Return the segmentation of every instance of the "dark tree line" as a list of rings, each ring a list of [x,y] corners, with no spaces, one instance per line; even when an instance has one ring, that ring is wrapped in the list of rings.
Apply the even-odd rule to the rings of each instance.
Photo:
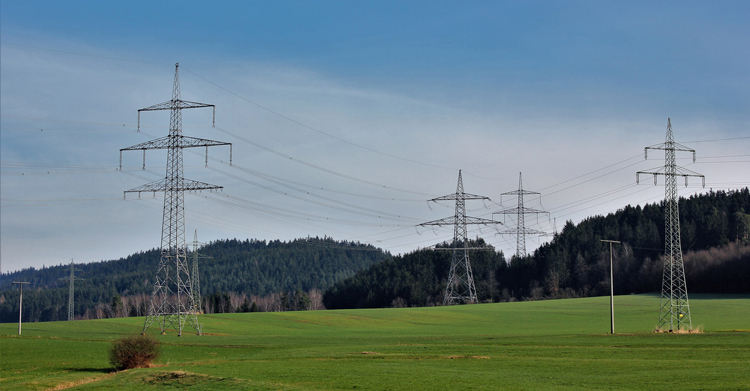
[[[537,249],[532,255],[522,258],[513,257],[508,263],[502,253],[487,250],[471,252],[470,258],[480,301],[503,301],[592,296],[609,294],[609,250],[600,240],[619,240],[624,244],[615,248],[615,294],[655,292],[660,289],[664,240],[664,202],[635,207],[629,206],[608,215],[591,217],[575,225],[570,221],[551,241]],[[681,199],[679,203],[682,244],[689,292],[741,293],[750,290],[750,193],[745,189],[727,192],[720,191]],[[419,250],[378,263],[331,287],[323,294],[326,308],[345,308],[434,305],[442,303],[451,255],[449,251]],[[487,246],[480,238],[472,242],[472,247]]]
[[[438,246],[438,250],[420,250],[401,256],[397,256],[379,263],[359,272],[353,276],[334,285],[325,292],[323,299],[326,308],[360,308],[418,306],[434,305],[442,302],[452,255],[447,242]],[[478,296],[485,299],[499,295],[495,272],[506,265],[503,253],[491,250],[471,252],[470,260]],[[471,240],[468,247],[489,247],[482,239]]]
[[[255,240],[219,240],[203,247],[197,252],[208,257],[199,263],[201,290],[208,300],[214,293],[263,297],[284,292],[307,292],[317,289],[322,290],[362,269],[391,256],[372,246],[354,242],[338,241],[326,237],[293,240],[288,242]],[[160,256],[159,250],[153,249],[116,260],[76,265],[76,276],[86,279],[75,283],[75,305],[74,312],[77,317],[97,318],[114,316],[143,315],[153,288],[153,282]],[[69,276],[69,265],[63,264],[39,269],[29,268],[16,272],[4,273],[0,282],[0,322],[15,322],[18,318],[18,289],[11,286],[12,281],[27,281],[32,283],[24,288],[23,321],[51,321],[67,319],[68,288],[66,282],[58,278]],[[213,300],[205,306],[213,311],[216,304],[225,305]],[[118,306],[116,297],[129,302]],[[238,306],[231,306],[234,313]]]

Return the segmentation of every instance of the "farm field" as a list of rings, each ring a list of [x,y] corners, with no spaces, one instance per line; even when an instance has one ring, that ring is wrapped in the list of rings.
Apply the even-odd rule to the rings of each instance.
[[[421,308],[200,315],[207,336],[186,333],[179,338],[173,330],[162,336],[154,326],[150,330],[163,344],[162,356],[153,368],[111,372],[106,353],[111,340],[126,334],[140,332],[144,318],[133,318],[24,324],[22,337],[17,336],[17,324],[0,324],[0,390],[35,390],[58,389],[93,390],[117,389],[134,390],[190,387],[196,390],[334,390],[353,389],[384,390],[509,389],[513,390],[562,389],[750,389],[750,295],[692,295],[690,302],[694,326],[703,326],[704,334],[652,334],[658,315],[658,295],[615,296],[616,335],[609,335],[609,297]]]

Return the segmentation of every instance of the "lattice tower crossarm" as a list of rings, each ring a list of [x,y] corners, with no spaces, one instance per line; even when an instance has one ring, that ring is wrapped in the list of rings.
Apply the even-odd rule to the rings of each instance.
[[[232,144],[215,141],[182,136],[182,110],[196,108],[216,108],[210,104],[180,100],[179,64],[176,64],[172,96],[172,100],[138,110],[140,126],[140,112],[145,111],[170,110],[169,136],[120,150],[142,150],[153,149],[167,149],[167,162],[165,178],[127,191],[124,193],[165,192],[161,244],[161,256],[154,282],[154,287],[143,329],[144,333],[152,323],[157,322],[163,334],[170,327],[174,328],[180,336],[187,322],[200,335],[201,329],[198,323],[195,299],[192,289],[191,275],[187,260],[187,252],[185,236],[184,199],[184,191],[218,190],[223,187],[183,178],[183,148],[206,147]]]
[[[688,177],[701,177],[705,187],[705,177],[701,174],[683,168],[676,165],[676,151],[693,152],[693,161],[695,161],[695,151],[674,141],[671,122],[669,118],[665,143],[646,147],[646,158],[649,149],[665,151],[665,162],[663,167],[650,170],[637,172],[637,183],[640,174],[653,174],[655,185],[657,176],[665,176],[665,249],[661,299],[660,302],[659,329],[664,330],[668,327],[669,332],[675,331],[692,330],[692,322],[682,256],[679,219],[678,196],[676,179],[679,175],[685,177],[686,185]]]
[[[519,171],[519,186],[517,191],[502,193],[501,196],[513,195],[517,196],[517,207],[513,208],[505,209],[499,212],[495,212],[492,214],[512,215],[516,215],[517,219],[517,224],[516,229],[503,231],[501,234],[512,234],[516,236],[517,242],[517,246],[516,257],[521,258],[526,257],[526,235],[540,235],[538,236],[550,235],[542,231],[525,228],[525,214],[550,214],[548,212],[541,210],[525,207],[524,199],[524,195],[542,195],[538,192],[528,191],[523,189],[521,173]]]
[[[466,216],[465,200],[490,200],[488,197],[465,193],[462,181],[462,175],[460,169],[456,193],[428,200],[433,202],[449,200],[455,201],[455,209],[454,216],[419,224],[419,226],[433,226],[454,225],[453,251],[443,304],[446,305],[464,303],[474,303],[478,302],[469,255],[467,232],[467,224],[474,224],[493,225],[502,223],[491,220]]]

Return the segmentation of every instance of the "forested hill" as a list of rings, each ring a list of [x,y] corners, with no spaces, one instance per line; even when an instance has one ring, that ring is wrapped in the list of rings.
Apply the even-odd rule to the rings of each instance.
[[[322,290],[364,268],[391,256],[374,246],[351,242],[337,241],[329,238],[295,239],[289,242],[252,240],[222,240],[211,243],[199,249],[198,253],[206,257],[199,262],[201,291],[205,296],[220,292],[231,292],[259,296],[286,291],[308,291],[316,288]],[[115,296],[150,294],[153,288],[153,280],[160,256],[157,248],[116,260],[76,265],[76,276],[85,279],[75,282],[76,297],[75,312],[78,317],[99,304],[109,305]],[[60,320],[66,319],[68,291],[66,281],[58,279],[69,276],[69,265],[62,264],[41,269],[31,268],[16,272],[3,274],[0,284],[0,322],[17,321],[18,301],[18,290],[10,288],[12,281],[27,281],[32,284],[24,288],[24,318],[33,321]],[[192,268],[192,260],[189,253],[189,262]]]
[[[493,250],[472,251],[470,255],[479,301],[502,301],[602,295],[609,294],[609,248],[599,241],[603,239],[622,241],[622,245],[615,246],[615,294],[654,292],[660,291],[664,242],[664,202],[639,207],[628,206],[606,216],[591,217],[576,225],[568,221],[562,231],[528,257],[506,261],[504,255]],[[688,290],[692,292],[750,292],[750,191],[746,189],[727,192],[720,191],[679,200],[681,232]],[[411,305],[422,306],[442,303],[451,255],[447,251],[419,250],[372,266],[332,286],[324,293],[324,304],[329,308],[375,307]],[[473,247],[485,246],[483,241],[472,242]]]

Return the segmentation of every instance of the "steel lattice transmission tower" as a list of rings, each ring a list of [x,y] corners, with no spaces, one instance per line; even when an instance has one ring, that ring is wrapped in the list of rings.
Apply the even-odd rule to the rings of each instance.
[[[73,258],[71,259],[70,268],[70,275],[67,277],[61,277],[60,280],[65,280],[69,282],[69,289],[68,312],[68,321],[74,321],[74,281],[77,280],[85,280],[85,279],[74,276],[75,271],[80,271],[74,268]]]
[[[655,186],[658,176],[662,174],[665,178],[665,252],[659,322],[659,329],[664,330],[666,326],[670,332],[685,330],[692,330],[692,326],[681,246],[677,185],[676,181],[678,176],[685,177],[685,185],[687,186],[688,177],[699,177],[703,179],[703,184],[705,188],[705,177],[700,174],[676,165],[676,152],[691,152],[695,163],[695,150],[689,148],[674,141],[670,118],[668,123],[665,143],[644,148],[646,160],[649,149],[665,151],[665,162],[663,167],[637,172],[637,184],[640,174],[653,174]]]
[[[204,147],[230,145],[230,165],[231,163],[231,143],[182,136],[182,109],[213,108],[215,122],[215,105],[180,100],[179,64],[176,64],[172,96],[171,100],[138,110],[138,121],[140,125],[140,112],[147,111],[170,110],[170,124],[168,136],[119,150],[122,163],[122,151],[143,150],[145,163],[145,151],[153,149],[167,149],[167,162],[165,178],[127,191],[124,193],[165,192],[161,244],[161,255],[148,312],[143,329],[144,333],[153,322],[157,322],[163,334],[170,327],[174,328],[180,336],[186,323],[195,329],[197,333],[201,333],[197,318],[197,308],[194,301],[190,271],[186,257],[187,249],[185,237],[184,198],[184,191],[218,190],[223,187],[183,178],[183,148]]]
[[[443,305],[478,302],[469,256],[467,229],[467,224],[479,224],[488,225],[502,223],[491,220],[466,216],[465,200],[490,200],[488,197],[465,193],[462,181],[462,175],[460,169],[456,193],[428,200],[433,202],[451,200],[455,200],[455,212],[454,216],[419,224],[419,226],[439,226],[454,225],[453,252]]]
[[[503,210],[492,214],[513,215],[517,215],[517,224],[516,229],[508,230],[501,232],[501,234],[512,234],[516,236],[517,240],[517,246],[516,257],[521,258],[526,256],[526,235],[548,235],[548,233],[539,230],[529,229],[525,228],[525,214],[549,214],[546,211],[525,207],[524,200],[524,195],[541,195],[541,193],[531,191],[523,190],[522,179],[521,173],[519,171],[519,186],[517,191],[502,193],[501,196],[517,195],[517,207]]]
[[[197,252],[198,248],[204,244],[197,241],[197,230],[195,230],[194,239],[191,245],[192,247],[192,290],[195,309],[197,313],[203,313],[200,306],[201,304],[201,296],[199,272],[199,260],[204,259],[213,259],[213,257],[203,255]]]

